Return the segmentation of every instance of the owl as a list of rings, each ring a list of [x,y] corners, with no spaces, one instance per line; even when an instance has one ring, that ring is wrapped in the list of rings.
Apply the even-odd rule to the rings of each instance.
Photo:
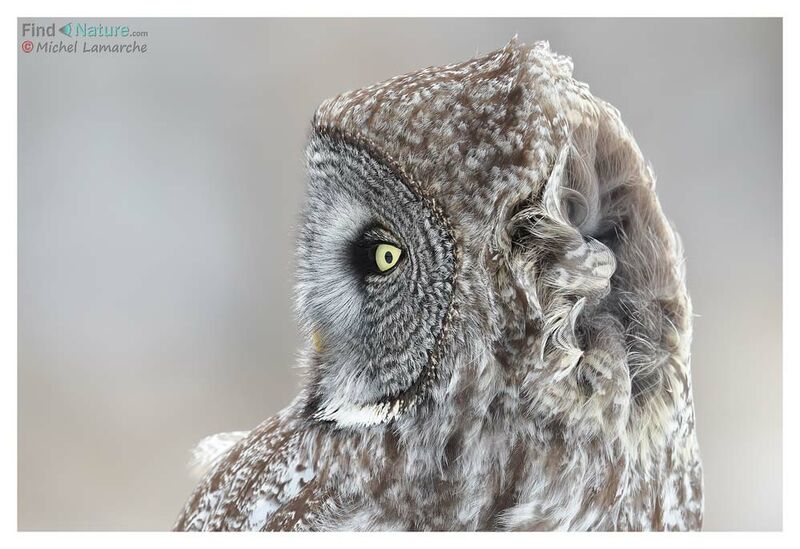
[[[526,46],[515,38],[502,49],[465,62],[420,70],[326,100],[314,114],[307,154],[308,190],[297,233],[295,307],[306,345],[299,351],[304,383],[293,403],[252,431],[208,438],[199,449],[208,471],[178,517],[176,530],[694,530],[702,526],[702,471],[695,431],[690,365],[691,311],[679,238],[663,214],[654,189],[654,176],[617,111],[572,77],[571,59],[553,53],[545,41]]]

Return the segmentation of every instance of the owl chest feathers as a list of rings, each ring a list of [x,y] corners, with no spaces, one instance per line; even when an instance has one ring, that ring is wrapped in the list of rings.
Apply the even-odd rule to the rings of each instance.
[[[207,508],[194,518],[198,529],[301,530],[551,530],[555,529],[610,530],[684,529],[698,526],[701,502],[699,464],[694,453],[675,450],[683,445],[665,438],[660,452],[633,452],[624,435],[613,442],[598,437],[578,441],[564,425],[519,413],[524,401],[509,391],[499,391],[488,404],[464,410],[442,408],[427,418],[424,430],[409,420],[360,432],[318,426],[307,429],[299,421],[268,422],[254,431],[218,462],[205,486],[216,486],[216,494],[209,490]],[[237,504],[226,507],[220,503],[235,495]],[[267,439],[278,446],[268,449],[262,446]]]

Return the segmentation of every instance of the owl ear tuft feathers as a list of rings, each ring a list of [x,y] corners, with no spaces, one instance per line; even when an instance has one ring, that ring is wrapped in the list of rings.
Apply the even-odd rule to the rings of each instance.
[[[511,246],[509,263],[526,290],[531,306],[537,311],[543,326],[541,356],[561,369],[572,370],[586,353],[595,333],[612,322],[624,349],[635,395],[658,389],[663,378],[661,365],[681,350],[682,335],[689,327],[689,306],[681,271],[682,255],[678,238],[664,219],[654,192],[653,176],[638,148],[613,107],[598,101],[596,116],[583,116],[579,126],[570,130],[569,137],[562,145],[546,182],[516,206],[507,226]]]
[[[541,358],[571,369],[584,354],[578,333],[578,322],[587,306],[594,306],[609,293],[611,278],[616,268],[616,261],[613,253],[607,245],[592,237],[591,233],[601,222],[597,185],[571,179],[573,148],[568,144],[562,147],[547,181],[538,196],[522,202],[510,222],[512,268],[521,275],[516,278],[523,281],[543,324]]]

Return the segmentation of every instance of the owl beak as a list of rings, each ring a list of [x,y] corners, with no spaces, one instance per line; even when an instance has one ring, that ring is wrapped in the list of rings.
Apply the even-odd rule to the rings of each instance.
[[[313,330],[311,337],[311,341],[313,349],[318,353],[322,353],[324,347],[323,342],[322,336],[318,330]]]

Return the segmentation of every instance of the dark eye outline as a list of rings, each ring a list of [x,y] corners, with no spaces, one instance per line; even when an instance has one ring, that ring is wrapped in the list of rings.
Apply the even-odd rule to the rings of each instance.
[[[394,239],[388,237],[389,231],[379,226],[372,226],[363,231],[361,237],[352,244],[351,253],[351,261],[355,272],[363,277],[370,275],[385,276],[396,270],[398,266],[402,264],[407,254],[402,246]],[[380,270],[375,259],[376,249],[383,244],[390,245],[397,248],[401,251],[400,256],[396,263],[390,268],[384,271]]]

